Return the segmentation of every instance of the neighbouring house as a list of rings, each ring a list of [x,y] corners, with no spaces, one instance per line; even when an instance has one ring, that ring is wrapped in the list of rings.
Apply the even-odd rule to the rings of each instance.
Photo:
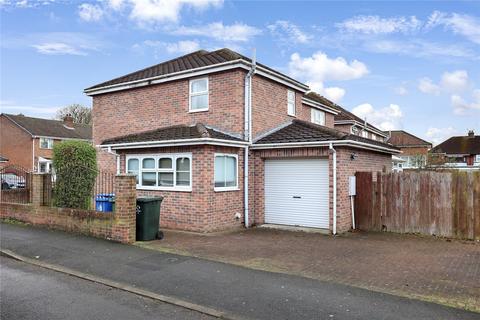
[[[352,225],[350,201],[348,191],[349,178],[357,171],[379,171],[391,169],[391,155],[400,151],[390,144],[334,129],[334,118],[341,110],[324,102],[323,97],[309,92],[308,86],[277,71],[228,49],[221,49],[210,52],[202,50],[137,71],[85,89],[85,93],[93,98],[93,140],[98,149],[98,164],[101,169],[137,175],[137,195],[163,195],[160,223],[162,227],[204,232],[252,225],[269,224],[321,228],[335,233],[349,230]]]
[[[403,169],[417,169],[425,166],[427,162],[427,158],[428,152],[432,147],[431,143],[403,130],[393,130],[389,131],[384,131],[388,138],[387,142],[395,146],[400,149],[402,153],[399,157],[406,161],[402,165]]]
[[[9,159],[5,157],[0,155],[0,163],[6,163],[10,160]]]
[[[0,154],[8,158],[10,165],[16,165],[35,172],[51,172],[52,150],[54,144],[64,140],[79,140],[92,141],[92,127],[89,125],[77,124],[73,123],[73,118],[69,116],[65,117],[63,121],[30,117],[22,115],[3,114],[0,115]]]
[[[474,168],[476,167],[480,169],[480,135],[475,135],[474,131],[470,130],[466,136],[455,136],[450,138],[431,149],[430,152],[433,166],[438,165],[459,168]]]
[[[403,167],[406,161],[406,160],[396,155],[392,155],[392,171],[397,172],[403,172]]]

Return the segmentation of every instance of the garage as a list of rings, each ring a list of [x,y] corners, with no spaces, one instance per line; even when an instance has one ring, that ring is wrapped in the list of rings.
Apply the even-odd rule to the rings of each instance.
[[[329,229],[329,182],[328,159],[282,159],[280,160],[265,160],[265,223],[270,224],[290,225],[295,226],[319,228]]]

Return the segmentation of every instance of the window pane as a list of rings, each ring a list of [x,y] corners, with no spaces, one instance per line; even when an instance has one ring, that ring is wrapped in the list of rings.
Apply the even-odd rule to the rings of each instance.
[[[216,156],[215,159],[215,169],[214,171],[215,187],[225,187],[225,157],[223,156]]]
[[[155,186],[156,184],[156,173],[154,172],[143,172],[142,175],[142,185],[145,186]]]
[[[203,109],[207,109],[208,107],[208,94],[203,94],[205,95],[192,96],[191,99],[191,108],[192,110]]]
[[[195,93],[207,91],[207,80],[205,79],[201,79],[197,80],[193,80],[191,83],[191,93]]]
[[[129,159],[128,162],[128,171],[138,171],[139,169],[139,160],[137,159]]]
[[[237,174],[236,170],[237,172],[236,158],[234,157],[226,157],[226,163],[225,161],[226,171],[226,184],[225,182],[226,187],[230,187],[238,185],[237,184],[236,178]]]
[[[158,178],[158,185],[161,186],[173,186],[173,174],[172,172],[166,173],[160,172]]]
[[[177,158],[176,163],[176,170],[179,171],[185,171],[189,172],[190,170],[190,159],[188,158]]]
[[[189,186],[190,184],[190,173],[188,172],[177,172],[176,175],[176,185],[179,186]]]
[[[288,105],[288,114],[293,115],[295,114],[295,106],[294,104],[289,102]]]
[[[295,95],[293,91],[288,91],[288,101],[294,101],[295,97]]]
[[[152,158],[144,158],[142,162],[142,167],[145,169],[154,169],[155,167],[155,160]]]
[[[159,169],[172,169],[172,159],[170,158],[160,158],[159,161]]]

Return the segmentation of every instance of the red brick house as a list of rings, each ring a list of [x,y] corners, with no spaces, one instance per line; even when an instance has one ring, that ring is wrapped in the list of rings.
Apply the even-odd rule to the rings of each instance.
[[[86,94],[93,97],[93,140],[99,151],[99,165],[102,169],[135,174],[137,178],[137,194],[142,195],[161,195],[165,197],[162,204],[161,227],[205,232],[266,223],[328,229],[335,233],[349,230],[352,224],[347,179],[358,170],[373,171],[389,170],[391,166],[391,155],[399,151],[391,145],[334,129],[334,117],[340,112],[338,108],[324,103],[321,96],[307,93],[309,89],[306,85],[279,72],[228,49],[213,51],[198,51],[85,89]]]
[[[450,138],[431,149],[431,155],[437,160],[438,164],[443,164],[451,167],[472,169],[475,168],[480,169],[480,135],[475,135],[474,131],[470,130],[466,136],[455,136]]]
[[[62,121],[37,118],[29,117],[22,115],[0,114],[0,154],[4,157],[8,158],[8,165],[16,165],[32,171],[41,172],[49,172],[51,169],[52,149],[54,144],[64,140],[72,139],[90,141],[92,140],[92,127],[88,125],[76,124],[73,123],[73,118],[67,117]]]
[[[431,143],[403,130],[393,130],[391,131],[385,131],[385,134],[387,134],[388,138],[387,142],[395,146],[402,151],[402,154],[398,156],[405,161],[402,165],[402,169],[416,169],[425,166],[427,162],[427,158],[428,152],[432,147],[432,143]]]

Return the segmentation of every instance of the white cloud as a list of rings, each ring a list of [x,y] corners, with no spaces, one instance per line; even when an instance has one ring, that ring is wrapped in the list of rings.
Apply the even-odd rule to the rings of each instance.
[[[34,45],[31,46],[35,48],[36,48],[38,53],[49,55],[87,55],[87,53],[66,43],[52,42],[54,43],[45,43]]]
[[[419,80],[418,89],[422,92],[428,94],[432,94],[436,95],[440,94],[440,86],[437,85],[433,83],[433,82],[430,78],[426,77],[423,78]]]
[[[426,135],[428,141],[432,142],[434,146],[444,141],[454,135],[458,133],[458,132],[455,128],[450,126],[450,127],[443,128],[429,127],[425,135]]]
[[[452,92],[459,92],[464,90],[467,89],[467,88],[469,84],[469,80],[467,71],[463,70],[455,70],[457,71],[449,72],[445,72],[442,76],[441,82],[441,86],[446,90]]]
[[[387,107],[379,109],[375,109],[371,104],[365,103],[360,105],[359,105],[352,110],[352,113],[363,119],[366,119],[370,123],[382,130],[392,130],[401,128],[401,122],[403,115],[400,106],[395,104],[391,104]]]
[[[361,78],[369,72],[367,66],[363,63],[357,60],[349,62],[342,57],[338,57],[333,59],[329,58],[325,53],[318,51],[311,56],[303,58],[297,53],[291,54],[289,65],[289,72],[293,77],[301,79],[307,83],[312,89],[320,93],[337,102],[344,96],[345,92],[344,88],[334,87],[328,88],[324,87],[324,81],[334,80],[335,81],[341,81]]]
[[[267,27],[273,35],[279,39],[282,43],[290,45],[295,44],[302,44],[307,43],[313,39],[313,36],[304,32],[296,25],[291,22],[284,20],[277,20],[276,22],[267,26]]]
[[[468,115],[473,111],[480,111],[480,89],[478,89],[473,91],[472,95],[473,97],[473,101],[471,102],[466,102],[463,98],[458,95],[452,95],[451,98],[451,103],[453,107],[454,111],[455,114],[460,115]]]
[[[261,30],[251,26],[241,23],[235,23],[231,25],[224,25],[223,22],[216,22],[205,25],[193,26],[192,27],[182,26],[171,32],[174,34],[179,35],[200,36],[213,38],[217,40],[229,42],[229,41],[238,42],[244,42],[250,40],[251,38],[260,34]]]
[[[408,94],[408,90],[403,86],[401,86],[394,88],[395,95],[396,94],[402,96],[406,95]]]
[[[78,8],[78,13],[81,19],[88,22],[93,21],[98,21],[102,18],[104,14],[103,10],[99,5],[95,5],[87,3],[82,3]]]
[[[335,25],[343,31],[350,32],[356,32],[368,34],[378,34],[401,33],[406,33],[416,31],[421,28],[422,24],[415,16],[408,17],[400,16],[402,17],[382,18],[378,16],[367,15],[369,16],[359,15]]]
[[[435,11],[430,15],[426,28],[429,29],[438,26],[443,26],[448,29],[452,30],[454,33],[459,34],[465,37],[471,41],[480,44],[480,19],[476,18],[476,17],[464,14],[452,13],[448,14],[443,12]]]

